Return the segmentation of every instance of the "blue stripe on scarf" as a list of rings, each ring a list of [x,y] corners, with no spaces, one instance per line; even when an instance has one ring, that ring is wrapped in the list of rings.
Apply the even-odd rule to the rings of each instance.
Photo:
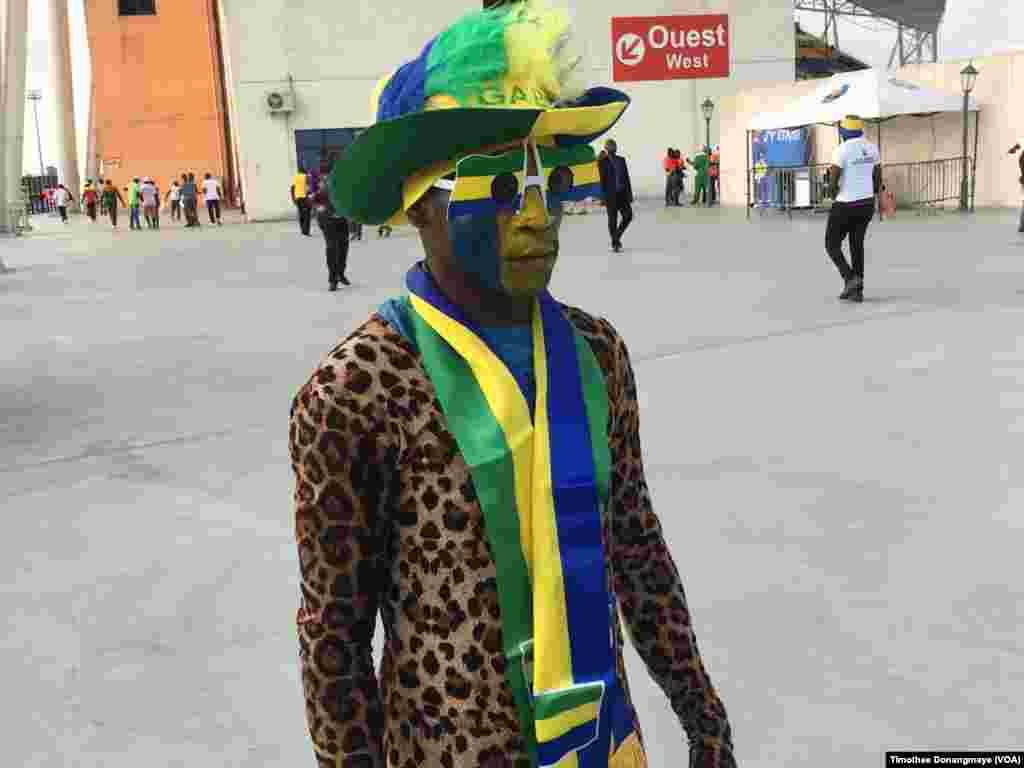
[[[589,742],[593,741],[595,736],[596,724],[593,720],[571,730],[555,740],[538,744],[538,762],[540,766],[554,765],[562,757],[571,751],[578,750]],[[604,755],[604,765],[607,767],[608,753],[607,746]],[[592,753],[594,749],[588,748],[579,755]],[[598,738],[592,746],[600,745],[602,739]]]
[[[580,768],[596,768],[607,765],[613,722],[622,719],[623,698],[616,671],[615,656],[609,631],[612,606],[605,576],[600,503],[596,487],[596,474],[582,383],[576,359],[575,331],[548,293],[539,296],[548,359],[553,362],[549,371],[549,413],[553,493],[563,569],[573,677],[577,683],[605,680],[608,687],[600,725],[600,734],[593,746],[580,753]]]

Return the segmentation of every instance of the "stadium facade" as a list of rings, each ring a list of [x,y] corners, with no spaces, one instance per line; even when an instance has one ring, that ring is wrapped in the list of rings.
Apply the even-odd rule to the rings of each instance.
[[[249,216],[257,221],[291,214],[288,186],[299,162],[315,163],[321,151],[339,150],[372,121],[369,102],[373,86],[397,66],[417,56],[425,43],[465,12],[480,7],[480,0],[400,0],[384,5],[372,0],[325,4],[316,0],[262,0],[257,14],[247,0],[220,0],[220,18],[232,131],[240,159],[239,173]],[[728,77],[615,83],[634,99],[632,107],[612,134],[631,163],[634,186],[639,195],[658,196],[664,191],[662,159],[669,145],[691,155],[705,139],[706,125],[700,106],[707,98],[716,103],[722,98],[755,85],[795,80],[795,43],[792,0],[635,0],[627,5],[607,0],[562,0],[575,15],[575,34],[580,37],[592,83],[613,84],[613,16],[727,15]],[[711,143],[717,143],[719,110],[714,111],[710,127]]]

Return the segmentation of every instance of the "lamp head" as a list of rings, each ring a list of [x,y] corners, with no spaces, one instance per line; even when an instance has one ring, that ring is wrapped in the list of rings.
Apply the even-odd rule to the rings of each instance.
[[[977,77],[979,73],[977,69],[973,67],[973,62],[970,62],[961,72],[961,79],[962,89],[965,94],[970,94],[974,89]]]

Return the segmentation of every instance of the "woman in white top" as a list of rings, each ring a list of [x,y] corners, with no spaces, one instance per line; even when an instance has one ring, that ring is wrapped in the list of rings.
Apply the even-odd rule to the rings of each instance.
[[[176,180],[172,180],[170,187],[165,198],[165,202],[169,202],[170,206],[171,216],[172,221],[181,220],[180,186]]]
[[[217,180],[213,179],[210,173],[206,173],[202,184],[202,188],[211,225],[213,224],[221,225],[221,212],[220,207],[221,191]]]
[[[148,227],[152,229],[159,229],[159,205],[160,201],[159,192],[151,177],[145,177],[141,188],[140,193],[142,199],[144,216]]]

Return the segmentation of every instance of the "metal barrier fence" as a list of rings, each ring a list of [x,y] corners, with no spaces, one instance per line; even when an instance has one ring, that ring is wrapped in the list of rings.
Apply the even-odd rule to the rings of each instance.
[[[897,208],[911,208],[920,211],[939,208],[950,202],[959,203],[962,194],[961,187],[965,172],[968,184],[966,195],[969,208],[974,209],[974,168],[970,158],[959,157],[947,159],[914,163],[883,164],[883,183],[887,191],[895,195]]]
[[[968,186],[968,206],[974,210],[975,168],[970,158],[957,157],[946,159],[913,163],[882,164],[883,188],[894,194],[898,209],[934,210],[950,202],[959,203],[961,196],[961,186],[966,163]],[[792,215],[793,210],[823,211],[832,205],[828,195],[829,164],[815,164],[813,165],[752,169],[748,181],[750,206],[761,211],[775,210]]]
[[[750,175],[750,198],[752,207],[760,209],[762,213],[768,210],[777,210],[781,212],[790,212],[794,209],[804,209],[817,210],[827,203],[829,166],[824,164],[753,169]]]

